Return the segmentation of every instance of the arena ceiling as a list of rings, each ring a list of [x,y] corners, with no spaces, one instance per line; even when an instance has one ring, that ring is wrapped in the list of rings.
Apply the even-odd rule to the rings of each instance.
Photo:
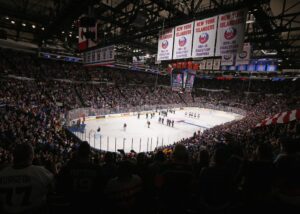
[[[68,51],[76,51],[78,29],[76,24],[79,17],[85,14],[93,16],[100,21],[98,31],[99,47],[111,44],[119,44],[119,50],[129,55],[136,54],[136,49],[143,53],[155,53],[157,49],[157,37],[159,30],[187,22],[199,18],[203,18],[233,10],[247,7],[249,11],[245,39],[253,44],[255,56],[280,57],[285,64],[300,63],[300,0],[294,0],[173,0],[61,0],[0,0],[0,12],[1,16],[0,27],[0,36],[15,40],[36,43],[43,47],[48,44],[64,46]]]

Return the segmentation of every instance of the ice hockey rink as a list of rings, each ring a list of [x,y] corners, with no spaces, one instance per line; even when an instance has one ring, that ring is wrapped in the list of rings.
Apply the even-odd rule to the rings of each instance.
[[[122,149],[126,152],[133,150],[136,152],[140,152],[153,151],[158,146],[169,145],[182,139],[190,137],[196,132],[200,130],[202,132],[206,129],[234,120],[238,120],[242,118],[242,116],[238,114],[202,108],[186,108],[182,110],[175,110],[175,114],[168,112],[168,116],[164,118],[164,124],[159,123],[158,119],[160,117],[157,111],[151,120],[150,115],[147,120],[145,114],[141,114],[138,120],[137,115],[121,116],[121,115],[98,119],[88,120],[85,123],[85,131],[82,133],[74,133],[80,138],[89,142],[92,147],[99,149],[113,152]],[[166,125],[166,119],[174,120],[174,127],[170,127]],[[123,125],[125,123],[128,125],[125,131]],[[147,125],[147,121],[150,121],[150,129]],[[189,113],[193,113],[193,117],[189,117]],[[97,132],[98,127],[102,128],[101,131]],[[197,118],[199,114],[201,118]]]

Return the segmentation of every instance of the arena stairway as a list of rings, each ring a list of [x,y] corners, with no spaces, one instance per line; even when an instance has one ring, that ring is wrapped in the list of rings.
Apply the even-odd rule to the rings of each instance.
[[[107,104],[107,99],[103,94],[101,91],[101,90],[98,86],[97,89],[101,97],[104,98],[104,99]],[[108,102],[110,106],[111,108],[112,106],[113,105],[109,102]]]
[[[88,107],[88,104],[87,106],[83,99],[81,95],[77,89],[75,85],[74,86],[74,90],[80,102],[83,107]]]
[[[187,106],[187,103],[183,98],[179,92],[178,94],[179,96],[183,103],[184,102]]]
[[[126,100],[127,98],[123,93],[119,87],[120,86],[116,85],[117,90],[118,90],[122,97],[124,97]]]

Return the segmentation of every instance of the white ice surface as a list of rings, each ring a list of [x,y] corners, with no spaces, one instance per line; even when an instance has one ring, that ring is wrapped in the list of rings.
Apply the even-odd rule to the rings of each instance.
[[[136,116],[126,116],[114,118],[109,118],[86,121],[86,128],[84,134],[76,134],[83,140],[87,140],[92,147],[103,150],[116,151],[119,149],[124,149],[126,153],[132,149],[138,152],[153,151],[156,146],[169,145],[184,138],[191,137],[195,132],[199,130],[202,132],[208,128],[234,120],[242,119],[242,116],[237,114],[201,108],[186,108],[183,110],[179,110],[174,114],[168,112],[168,118],[175,121],[173,128],[166,125],[166,117],[164,120],[164,125],[158,122],[159,115],[156,113],[154,118],[148,120],[151,122],[150,128],[147,127],[147,122],[146,115],[141,115],[139,120]],[[185,116],[185,112],[191,112],[196,113],[196,115],[200,114],[200,118],[192,118]],[[128,124],[125,132],[123,126],[124,123]],[[101,127],[101,133],[96,132],[98,127]]]

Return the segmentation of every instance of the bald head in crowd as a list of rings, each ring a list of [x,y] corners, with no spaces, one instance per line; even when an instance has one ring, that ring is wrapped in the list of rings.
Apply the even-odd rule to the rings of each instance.
[[[14,164],[15,165],[31,165],[34,157],[34,151],[32,145],[28,143],[20,143],[22,144],[17,144],[13,152]]]

